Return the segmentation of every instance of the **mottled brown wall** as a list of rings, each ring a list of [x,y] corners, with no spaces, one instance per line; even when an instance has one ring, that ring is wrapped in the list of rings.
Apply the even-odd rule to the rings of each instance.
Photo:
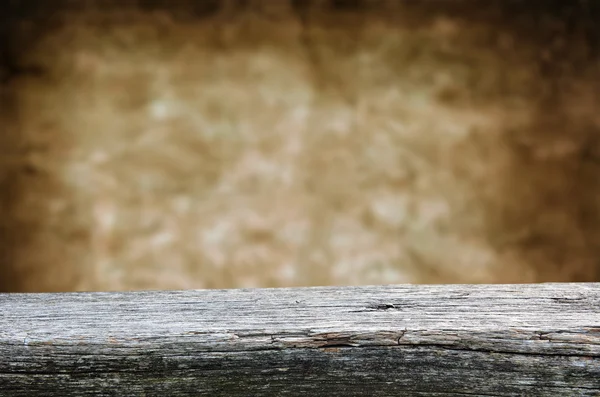
[[[272,2],[267,0],[225,1],[75,1],[45,2],[28,0],[0,5],[0,71],[2,95],[0,143],[0,289],[12,291],[241,287],[416,282],[521,282],[598,280],[600,245],[599,154],[600,28],[595,27],[600,11],[593,1],[306,1]]]

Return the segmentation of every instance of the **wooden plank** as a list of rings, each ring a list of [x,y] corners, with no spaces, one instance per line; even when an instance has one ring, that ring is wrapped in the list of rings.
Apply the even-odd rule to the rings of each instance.
[[[44,294],[0,294],[0,396],[228,396],[447,396],[484,395],[600,396],[600,284],[539,284],[535,285],[412,285],[356,287],[325,287],[311,288]]]

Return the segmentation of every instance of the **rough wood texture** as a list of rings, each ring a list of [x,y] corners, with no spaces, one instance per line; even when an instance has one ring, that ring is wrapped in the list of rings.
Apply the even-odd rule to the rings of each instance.
[[[280,396],[436,396],[495,395],[600,396],[600,284],[541,284],[537,285],[481,285],[337,287],[315,288],[109,293],[31,294],[0,294],[0,396]]]

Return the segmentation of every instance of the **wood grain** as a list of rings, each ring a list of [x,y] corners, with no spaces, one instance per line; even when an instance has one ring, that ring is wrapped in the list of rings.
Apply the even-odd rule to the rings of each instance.
[[[0,396],[317,396],[516,396],[600,396],[600,284],[538,284],[534,285],[412,285],[306,288],[42,294],[0,294]]]

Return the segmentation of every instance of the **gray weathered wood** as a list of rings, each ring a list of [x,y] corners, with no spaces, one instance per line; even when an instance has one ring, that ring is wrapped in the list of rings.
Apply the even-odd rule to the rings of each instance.
[[[541,284],[537,285],[470,285],[342,287],[106,293],[32,294],[0,294],[0,396],[356,396],[446,396],[489,395],[600,396],[600,284]]]

